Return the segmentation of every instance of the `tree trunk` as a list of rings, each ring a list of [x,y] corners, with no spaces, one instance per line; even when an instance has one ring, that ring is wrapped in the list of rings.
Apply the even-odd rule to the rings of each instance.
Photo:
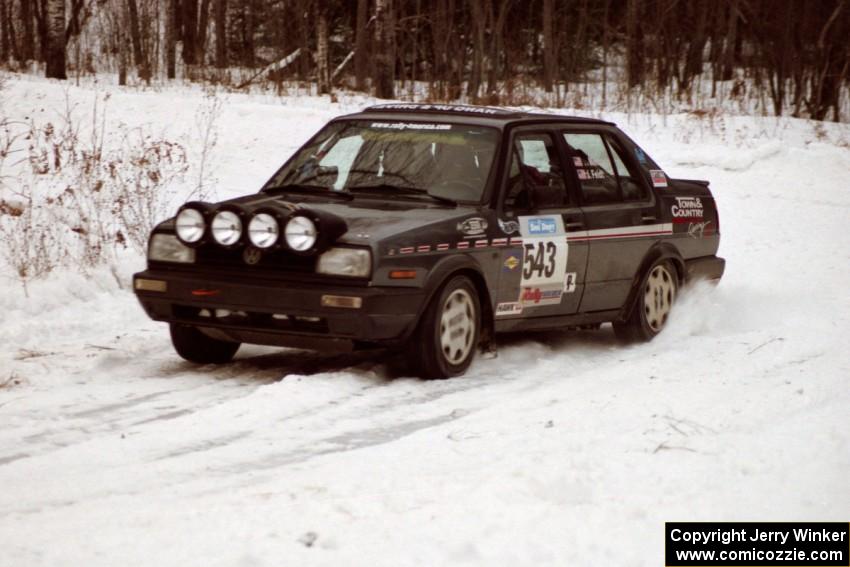
[[[328,51],[328,23],[327,10],[325,6],[321,5],[318,10],[317,19],[317,47],[316,51],[317,83],[318,94],[328,94],[330,91],[330,85]]]
[[[557,51],[554,42],[553,24],[554,14],[554,0],[543,0],[543,19],[542,23],[543,35],[543,61],[544,65],[543,82],[544,88],[547,93],[552,91],[555,72],[557,65]]]
[[[628,87],[631,88],[643,84],[644,78],[644,64],[643,41],[642,22],[640,18],[640,0],[628,0],[627,5],[627,67]]]
[[[467,86],[467,95],[474,104],[477,101],[479,94],[481,84],[483,80],[483,61],[485,48],[486,18],[486,13],[484,9],[484,0],[470,0],[471,8],[473,47],[472,63],[470,76]]]
[[[368,10],[368,0],[358,0],[357,4],[355,42],[355,65],[356,89],[362,91],[366,89],[366,80],[368,72],[368,34],[367,30]]]
[[[722,76],[722,80],[727,81],[733,79],[733,73],[736,60],[736,47],[738,40],[738,33],[737,28],[739,15],[738,12],[738,0],[731,0],[729,8],[729,16],[728,25],[724,49],[724,58]]]
[[[178,4],[178,0],[165,0],[166,4],[165,25],[165,59],[167,78],[173,80],[176,76],[176,57],[177,21],[176,23]]]
[[[65,0],[48,0],[44,16],[46,20],[46,36],[47,42],[45,51],[46,55],[46,78],[66,79],[65,25]]]
[[[394,98],[394,53],[392,53],[392,40],[390,28],[393,24],[390,20],[390,16],[392,0],[375,0],[375,34],[374,39],[375,57],[375,73],[373,81],[375,89],[375,97],[389,99]]]
[[[32,9],[33,3],[29,0],[25,0],[21,2],[21,8],[20,12],[21,18],[22,28],[21,58],[23,62],[27,62],[33,59],[35,51],[34,44],[33,13]]]
[[[198,25],[195,45],[196,53],[195,60],[197,64],[203,65],[205,61],[207,31],[209,23],[209,14],[210,0],[202,0],[198,20]]]
[[[215,11],[216,67],[221,68],[227,67],[227,31],[226,26],[227,0],[215,0]]]
[[[136,0],[127,0],[128,13],[133,53],[133,60],[137,70],[138,77],[143,80],[149,83],[151,77],[148,63],[143,50],[138,8]]]
[[[0,0],[0,63],[4,63],[8,61],[9,57],[9,27],[7,6],[5,0]]]
[[[188,65],[194,65],[196,62],[196,38],[198,15],[198,9],[197,0],[182,0],[182,49],[182,54],[183,62]]]

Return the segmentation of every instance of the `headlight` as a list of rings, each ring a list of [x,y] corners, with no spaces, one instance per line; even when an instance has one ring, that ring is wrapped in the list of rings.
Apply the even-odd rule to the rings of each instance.
[[[199,242],[203,237],[205,229],[205,223],[203,214],[198,210],[194,208],[184,208],[178,214],[175,221],[175,230],[178,236],[183,242],[191,244]]]
[[[369,249],[341,248],[331,248],[319,256],[316,271],[321,274],[357,277],[368,277],[371,272],[371,255]]]
[[[284,231],[287,245],[294,251],[299,252],[306,252],[314,246],[317,240],[317,232],[315,223],[310,219],[302,215],[294,215],[287,223]]]
[[[186,263],[193,263],[195,260],[195,250],[184,245],[176,236],[169,234],[154,234],[151,239],[149,244],[148,255],[149,260],[156,261]]]
[[[261,249],[265,249],[270,247],[277,243],[279,236],[279,225],[277,221],[271,214],[265,213],[257,213],[250,221],[248,227],[248,233],[249,239],[254,246]]]
[[[224,210],[215,214],[211,223],[211,231],[215,241],[224,246],[230,246],[236,244],[242,236],[242,223],[239,217],[234,211]]]

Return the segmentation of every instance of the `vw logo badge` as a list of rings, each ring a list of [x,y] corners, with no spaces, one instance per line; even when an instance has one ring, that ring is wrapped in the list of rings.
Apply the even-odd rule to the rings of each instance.
[[[251,265],[256,265],[260,261],[262,256],[262,252],[258,249],[254,247],[247,247],[243,253],[243,259],[246,264]]]

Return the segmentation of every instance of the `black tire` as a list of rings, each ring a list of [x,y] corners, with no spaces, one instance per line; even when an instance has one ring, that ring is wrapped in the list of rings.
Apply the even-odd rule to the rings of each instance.
[[[475,356],[480,335],[481,317],[480,302],[476,288],[467,276],[455,276],[446,283],[434,297],[421,317],[418,327],[411,341],[409,350],[413,355],[413,370],[422,377],[428,379],[442,379],[461,375],[467,370]],[[453,309],[455,315],[449,315]]]
[[[644,274],[631,312],[626,322],[613,322],[614,331],[617,337],[626,342],[639,342],[651,340],[663,330],[675,300],[679,285],[677,272],[674,266],[668,260],[658,260]]]
[[[222,364],[230,361],[240,347],[240,343],[218,340],[207,336],[195,327],[170,323],[170,331],[172,343],[177,353],[183,358],[188,361],[201,364]]]

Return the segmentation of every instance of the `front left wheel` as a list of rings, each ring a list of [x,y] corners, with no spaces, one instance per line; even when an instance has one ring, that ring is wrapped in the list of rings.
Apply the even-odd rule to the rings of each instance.
[[[209,337],[195,327],[171,323],[170,330],[172,343],[177,353],[183,358],[188,361],[201,364],[222,364],[230,361],[240,347],[240,343],[223,341]]]
[[[414,356],[415,370],[424,378],[447,378],[463,374],[469,367],[475,355],[480,333],[481,311],[477,290],[471,280],[465,276],[456,276],[445,284],[441,290],[432,300],[421,319],[411,345]]]

